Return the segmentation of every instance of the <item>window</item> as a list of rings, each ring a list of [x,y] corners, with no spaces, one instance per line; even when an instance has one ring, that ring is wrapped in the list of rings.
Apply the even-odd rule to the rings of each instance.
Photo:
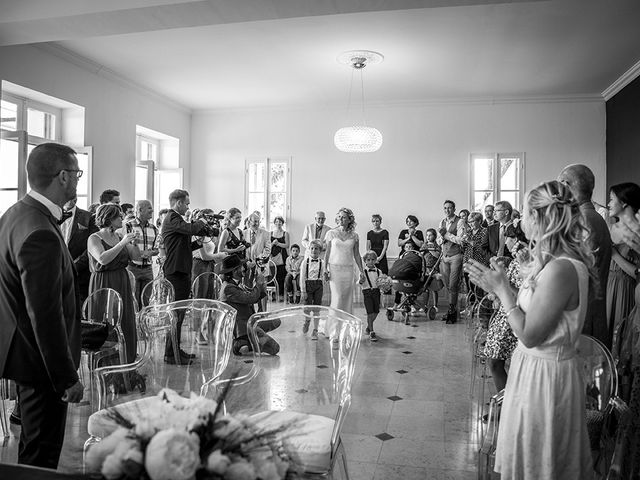
[[[269,229],[275,217],[280,216],[287,220],[289,209],[290,177],[290,157],[275,157],[274,158],[246,159],[245,215],[248,215],[255,211],[259,211],[262,215],[264,228]]]
[[[183,169],[179,167],[179,139],[145,127],[137,125],[136,130],[135,194],[135,200],[148,200],[152,202],[157,211],[164,208],[169,208],[169,195],[173,190],[183,188]]]
[[[495,205],[497,201],[509,201],[514,209],[521,211],[523,199],[524,171],[524,153],[494,153],[490,154],[471,154],[471,176],[470,183],[472,210],[482,212],[487,204]]]
[[[137,154],[135,170],[135,200],[154,200],[154,177],[159,158],[159,140],[145,137],[145,136],[138,134],[136,138],[136,148]]]

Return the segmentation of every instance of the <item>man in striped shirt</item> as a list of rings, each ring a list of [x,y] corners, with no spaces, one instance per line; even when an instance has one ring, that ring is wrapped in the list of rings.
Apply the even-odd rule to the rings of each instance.
[[[141,251],[142,256],[140,260],[132,261],[129,262],[128,269],[135,277],[135,299],[141,307],[141,294],[142,290],[146,284],[153,280],[153,273],[152,264],[153,256],[158,254],[157,242],[158,230],[151,220],[153,216],[153,208],[151,202],[147,200],[140,200],[136,202],[136,215],[135,219],[124,225],[123,229],[127,232],[133,232],[136,234],[135,243]]]

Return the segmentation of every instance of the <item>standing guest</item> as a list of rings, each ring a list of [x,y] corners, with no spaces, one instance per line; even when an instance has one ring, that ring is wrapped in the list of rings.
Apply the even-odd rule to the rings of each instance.
[[[136,234],[133,232],[125,233],[121,238],[116,231],[122,227],[122,213],[118,205],[106,203],[97,208],[96,223],[99,230],[88,238],[88,245],[89,261],[92,272],[89,287],[90,294],[101,288],[110,288],[118,292],[122,300],[122,311],[120,323],[126,344],[125,349],[126,363],[134,362],[136,356],[137,342],[134,301],[127,267],[131,261],[141,261],[141,253],[136,243]]]
[[[515,223],[519,222],[521,218],[521,214],[518,210],[514,209],[513,209],[511,217],[511,220]]]
[[[88,206],[87,210],[90,214],[95,216],[95,215],[97,208],[100,204],[99,202],[96,202],[92,203]]]
[[[324,258],[327,246],[325,238],[331,227],[325,225],[326,215],[322,210],[315,213],[315,222],[305,226],[301,242],[303,248],[305,248],[305,257],[307,254],[311,240],[316,239],[322,241],[322,252],[321,254]]]
[[[352,313],[353,309],[354,267],[356,265],[360,273],[360,280],[363,274],[362,261],[359,252],[359,238],[355,230],[356,224],[354,214],[349,208],[343,207],[338,212],[336,218],[337,227],[327,233],[325,239],[327,247],[326,254],[327,265],[326,278],[329,282],[331,294],[331,307],[342,310],[348,313]]]
[[[95,224],[95,217],[88,212],[76,206],[77,196],[75,198],[66,203],[64,207],[65,216],[69,215],[67,219],[61,224],[61,229],[65,242],[67,245],[75,266],[77,272],[75,285],[75,289],[77,300],[76,309],[76,313],[80,314],[82,306],[88,295],[90,272],[87,250],[87,241],[89,236],[98,230]]]
[[[121,203],[121,208],[124,215],[123,222],[123,224],[127,224],[135,219],[136,211],[134,205],[133,205],[129,203],[123,203],[122,205]]]
[[[462,209],[458,214],[458,215],[463,222],[465,229],[464,227],[464,232],[461,232],[463,236],[469,228],[469,219],[470,211],[466,209]]]
[[[240,258],[245,258],[246,256],[247,242],[245,242],[243,233],[239,227],[242,220],[242,212],[237,208],[233,207],[228,210],[226,215],[227,227],[222,231],[219,242],[219,251],[228,253],[229,254],[234,254]]]
[[[8,209],[0,219],[0,378],[15,380],[17,387],[17,396],[21,409],[21,428],[17,463],[56,469],[63,443],[68,403],[78,403],[82,398],[84,388],[77,375],[80,359],[80,323],[76,314],[76,299],[74,291],[74,266],[58,226],[62,219],[62,205],[76,197],[77,182],[82,174],[74,150],[66,146],[53,143],[46,143],[35,147],[29,155],[26,167],[27,176],[31,189],[24,198]]]
[[[408,215],[405,221],[407,228],[400,231],[397,243],[401,250],[399,256],[400,258],[406,249],[408,243],[412,244],[412,249],[417,248],[421,248],[424,242],[424,237],[422,231],[418,230],[419,221],[417,217],[413,215]],[[396,290],[394,301],[394,308],[398,308],[401,302],[402,294]]]
[[[141,293],[146,284],[152,281],[154,277],[152,265],[154,256],[158,255],[159,251],[157,247],[158,234],[158,230],[152,221],[153,215],[153,207],[150,201],[146,200],[138,200],[135,209],[136,214],[132,221],[124,225],[123,230],[127,233],[133,232],[135,236],[134,242],[137,246],[140,252],[140,260],[131,259],[127,268],[133,275],[135,279],[134,289],[136,302],[141,308],[142,304]]]
[[[367,319],[367,326],[365,332],[373,343],[379,340],[374,330],[374,322],[378,315],[380,310],[381,293],[377,283],[379,277],[383,272],[375,266],[378,256],[376,252],[368,250],[363,257],[365,265],[364,274],[360,280]]]
[[[154,267],[154,277],[163,274],[162,267],[166,258],[166,252],[164,246],[164,242],[162,236],[162,224],[167,214],[169,213],[170,209],[161,209],[158,214],[158,217],[155,224],[158,230],[158,234],[156,242],[156,246],[159,252],[157,257],[156,264]]]
[[[625,223],[629,223],[640,208],[640,187],[634,183],[623,183],[610,187],[610,194],[609,209],[611,217],[620,219],[611,226],[611,235],[613,243],[611,264],[606,292],[607,318],[609,329],[611,334],[615,331],[618,324],[627,316],[634,306],[634,291],[636,286],[640,263],[640,255],[623,242],[620,227]]]
[[[193,282],[200,274],[214,272],[214,267],[217,262],[221,262],[228,254],[224,252],[217,253],[216,248],[218,243],[219,237],[213,237],[205,236],[201,238],[202,247],[192,251],[193,263],[191,277]],[[205,208],[194,213],[193,218],[197,221],[202,221],[208,224],[212,229],[217,227],[214,226],[215,219],[213,209]],[[213,298],[213,289],[214,285],[209,282],[201,283],[201,291],[195,292],[196,298]]]
[[[281,298],[280,301],[284,300],[285,287],[284,283],[287,272],[286,269],[286,260],[287,260],[290,241],[289,233],[282,228],[285,222],[283,217],[277,215],[274,219],[274,229],[271,233],[271,259],[276,266],[276,281],[278,285]]]
[[[421,252],[425,260],[425,267],[427,274],[431,273],[436,265],[441,254],[441,247],[436,243],[437,235],[436,229],[428,228],[425,232],[425,241],[421,249]],[[433,295],[433,306],[437,307],[439,298],[438,291],[434,289],[429,289]],[[433,273],[439,273],[439,266],[438,269]]]
[[[112,203],[120,206],[120,192],[114,189],[107,189],[100,194],[99,201],[100,204]]]
[[[499,428],[494,470],[506,479],[593,479],[593,468],[586,423],[585,390],[582,368],[576,352],[586,314],[590,272],[593,265],[593,254],[583,240],[585,229],[578,204],[567,186],[552,180],[528,192],[525,210],[525,228],[533,243],[532,260],[526,269],[526,277],[518,294],[513,291],[504,270],[496,260],[492,260],[492,269],[471,260],[467,267],[472,281],[486,290],[496,294],[505,308],[505,315],[518,339],[518,345],[512,357],[499,423],[505,428]]]
[[[495,211],[495,216],[497,223],[496,227],[494,227],[497,231],[497,245],[490,247],[490,251],[495,252],[494,256],[512,258],[510,250],[509,240],[508,240],[510,232],[513,228],[512,214],[513,210],[512,205],[507,201],[496,202]],[[496,240],[495,236],[492,240]]]
[[[606,222],[596,211],[591,199],[595,183],[593,172],[585,165],[575,164],[565,167],[559,175],[558,180],[566,184],[571,190],[580,207],[588,233],[587,242],[594,254],[598,281],[590,286],[589,303],[583,333],[593,336],[603,342],[607,347],[611,348],[611,335],[607,324],[606,305],[606,290],[612,253],[612,245],[611,236]]]
[[[192,223],[187,223],[182,216],[188,211],[190,202],[189,194],[186,190],[176,189],[169,196],[171,210],[164,219],[161,230],[166,252],[166,259],[163,266],[165,278],[174,286],[175,301],[188,299],[191,291],[192,251],[200,248],[202,244],[198,241],[192,241],[191,236],[201,236],[206,235],[207,227],[203,221],[198,220]],[[165,362],[172,364],[190,364],[195,355],[189,354],[180,348],[181,338],[181,329],[184,319],[184,310],[180,309],[177,315],[175,338],[176,342],[175,349],[170,335],[167,336],[165,352]]]
[[[386,254],[389,243],[389,232],[385,229],[381,229],[382,217],[378,214],[373,214],[371,220],[373,225],[373,229],[367,232],[367,251],[374,251],[378,256],[376,263],[378,268],[386,275],[388,272],[388,264]]]
[[[497,222],[494,218],[494,213],[495,209],[494,205],[489,204],[485,206],[484,211],[484,217],[485,217],[482,223],[482,226],[486,228]]]
[[[299,280],[301,264],[303,259],[300,255],[300,247],[296,244],[291,245],[291,256],[288,257],[286,261],[286,266],[287,274],[285,280],[285,291],[289,303],[300,303],[300,288],[301,286]]]
[[[309,254],[300,266],[301,271],[300,276],[300,288],[305,300],[305,305],[321,305],[323,294],[323,280],[326,270],[326,266],[324,260],[320,257],[322,250],[322,243],[319,239],[315,239],[310,242],[309,249]],[[314,319],[314,328],[311,336],[311,340],[318,340],[318,332],[319,316],[315,315],[314,309],[310,311]],[[308,332],[311,319],[306,315],[302,331],[304,335]]]
[[[478,212],[472,212],[470,216],[469,228],[463,237],[463,265],[472,259],[488,267],[490,257],[489,250],[489,246],[487,228],[482,227],[483,216]],[[471,299],[472,304],[477,298],[481,298],[485,295],[482,289],[469,282],[468,275],[465,271],[464,276],[468,291],[473,292],[474,298]]]
[[[462,278],[463,255],[462,250],[462,235],[465,229],[464,223],[455,213],[456,206],[454,202],[450,200],[446,200],[443,205],[444,209],[445,217],[439,224],[438,236],[439,244],[441,245],[443,254],[440,267],[444,282],[449,294],[449,305],[447,313],[441,318],[448,324],[456,323],[458,314],[457,310],[458,296],[460,285]]]
[[[240,355],[252,351],[252,345],[249,339],[247,326],[249,318],[255,313],[254,305],[267,295],[265,279],[259,271],[255,276],[256,284],[250,288],[243,283],[244,271],[246,260],[236,255],[230,255],[222,261],[221,273],[223,277],[223,283],[220,294],[220,300],[228,304],[237,311],[232,348],[234,355]],[[261,352],[275,355],[279,352],[280,346],[275,340],[265,333],[276,328],[280,325],[279,319],[269,322],[263,322],[257,332],[261,346]]]

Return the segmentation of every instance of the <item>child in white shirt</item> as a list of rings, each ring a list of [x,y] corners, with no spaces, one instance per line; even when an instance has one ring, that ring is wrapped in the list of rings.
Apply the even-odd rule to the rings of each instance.
[[[373,324],[379,313],[380,309],[380,302],[381,294],[377,282],[379,277],[383,272],[375,266],[378,256],[373,250],[368,250],[363,257],[365,265],[362,277],[360,281],[363,295],[365,309],[367,314],[367,326],[365,333],[369,335],[370,340],[373,342],[379,340],[374,330]]]
[[[300,268],[303,259],[300,255],[300,248],[298,244],[294,244],[290,247],[291,255],[286,258],[285,265],[287,273],[285,280],[285,292],[287,292],[287,296],[289,303],[294,303],[294,295],[295,297],[295,304],[300,303],[300,286],[299,282]]]
[[[323,294],[323,280],[326,267],[324,261],[320,256],[322,249],[322,241],[315,239],[310,242],[308,250],[309,254],[304,260],[300,267],[300,285],[302,293],[305,298],[305,305],[321,305]],[[312,332],[311,339],[318,340],[318,328],[319,318],[315,313],[315,309],[305,309],[305,321],[303,327],[303,335],[308,332],[310,321],[309,315],[314,317],[314,328]]]

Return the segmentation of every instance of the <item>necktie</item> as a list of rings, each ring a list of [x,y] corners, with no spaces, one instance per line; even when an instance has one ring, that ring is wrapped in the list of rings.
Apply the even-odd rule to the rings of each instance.
[[[256,232],[252,230],[251,231],[250,240],[251,244],[254,244],[256,240]]]
[[[322,227],[320,226],[316,226],[316,232],[315,237],[316,239],[320,239],[320,236],[322,231]]]
[[[65,211],[63,210],[61,219],[57,220],[58,225],[60,225],[63,223],[72,216],[72,212],[70,211]]]

